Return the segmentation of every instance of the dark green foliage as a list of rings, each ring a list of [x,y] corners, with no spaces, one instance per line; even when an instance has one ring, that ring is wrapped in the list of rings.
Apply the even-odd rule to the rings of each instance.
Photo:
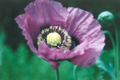
[[[104,76],[105,79],[113,80],[117,79],[116,78],[114,70],[113,63],[114,59],[113,61],[114,57],[115,56],[109,56],[114,54],[112,54],[113,52],[111,49],[110,51],[106,51],[102,53],[101,57],[97,59],[99,60],[96,61],[96,65],[97,67],[102,69],[103,71],[104,69],[104,73],[105,71],[108,75],[109,76]],[[109,55],[108,56],[108,54],[109,54]],[[107,57],[107,58],[106,59],[106,57]]]

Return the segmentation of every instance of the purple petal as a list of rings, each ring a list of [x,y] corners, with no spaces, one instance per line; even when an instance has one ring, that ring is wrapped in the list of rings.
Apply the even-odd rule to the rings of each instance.
[[[101,32],[101,27],[97,20],[94,19],[92,14],[90,13],[77,8],[68,8],[69,13],[70,13],[67,24],[68,24],[68,28],[66,28],[70,35],[75,36],[77,40],[78,39],[80,44],[74,48],[71,52],[69,56],[72,58],[70,59],[67,60],[69,61],[76,65],[84,67],[90,66],[94,64],[96,60],[100,55],[102,51],[105,44],[104,42],[105,38],[105,37],[102,31]]]
[[[99,57],[102,51],[102,48],[101,47],[103,47],[103,46],[96,46],[98,49],[96,50],[92,48],[90,48],[86,50],[86,49],[83,55],[80,55],[70,59],[68,61],[72,62],[74,64],[82,67],[89,67],[89,66],[92,66],[94,64],[97,58]],[[101,49],[100,49],[101,48]],[[100,52],[99,52],[100,51]]]
[[[40,44],[38,50],[39,51],[35,54],[39,57],[41,57],[46,60],[50,60],[54,61],[52,60],[56,61],[60,60],[69,59],[69,56],[67,55],[70,55],[70,50],[66,50],[64,51],[61,49],[53,48],[49,48],[48,44],[47,46],[45,42],[44,42]]]
[[[34,20],[36,23],[37,24],[41,27],[48,25],[56,25],[54,26],[59,25],[60,27],[60,25],[64,27],[65,27],[65,26],[67,19],[68,13],[66,8],[62,8],[64,7],[61,5],[62,4],[54,1],[44,0],[37,0],[35,1],[34,2],[29,4],[25,9],[25,12],[31,15],[31,16]]]
[[[40,44],[37,52],[36,53],[37,56],[41,58],[42,58],[50,63],[53,68],[53,70],[56,70],[59,65],[60,64],[56,61],[53,61],[52,59],[52,61],[47,57],[50,56],[52,53],[50,53],[50,49],[44,42]],[[55,56],[52,57],[55,58]],[[55,53],[53,53],[53,54],[54,54]]]
[[[87,22],[89,22],[90,24],[90,22],[93,17],[94,16],[90,13],[86,11],[82,10],[78,8],[73,8],[71,7],[67,9],[69,13],[67,24],[67,28],[66,28],[70,35],[73,35],[74,33],[74,31],[75,33],[78,28],[82,30],[81,33],[81,35],[84,35],[85,32],[86,34],[85,30],[86,30],[88,26],[87,25],[83,27],[82,26]],[[84,30],[85,31],[83,31],[83,30]]]
[[[44,43],[46,42],[44,42],[40,44],[37,52],[36,53],[37,56],[44,59],[45,60],[49,62],[52,66],[55,71],[59,65],[60,64],[56,61],[61,60],[68,59],[68,56],[70,52],[71,51],[67,50],[63,52],[63,50],[61,49],[52,48],[52,49],[48,47],[49,46]]]
[[[52,61],[48,61],[51,65],[54,71],[55,70],[58,68],[59,64],[58,62]]]
[[[27,44],[29,45],[32,51],[36,52],[38,50],[34,47],[34,43],[36,39],[35,37],[36,37],[38,33],[37,28],[36,28],[32,18],[29,18],[31,17],[27,14],[23,14],[21,15],[20,15],[16,18],[15,19],[21,29],[23,30],[22,33],[25,37],[26,40],[28,40]],[[36,33],[31,33],[34,32]]]

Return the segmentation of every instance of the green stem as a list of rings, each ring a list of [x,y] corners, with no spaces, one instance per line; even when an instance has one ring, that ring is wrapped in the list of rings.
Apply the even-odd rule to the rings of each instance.
[[[115,24],[115,29],[116,41],[116,60],[117,68],[116,66],[117,74],[117,80],[119,80],[119,44],[118,31],[118,27],[116,23]]]
[[[118,67],[116,60],[117,52],[114,39],[113,39],[112,35],[109,31],[105,30],[107,31],[103,31],[104,33],[109,35],[111,40],[114,52],[115,57],[114,60],[115,58],[114,62],[115,66],[115,70],[117,71],[117,65]]]
[[[56,73],[56,80],[59,80],[59,70],[57,68]]]
[[[75,65],[73,69],[73,72],[74,80],[77,80],[77,76],[76,71],[77,65]]]
[[[116,50],[115,46],[115,42],[113,38],[111,33],[108,31],[107,30],[103,31],[104,34],[108,34],[111,40],[114,52],[115,55],[116,53],[116,51],[115,48]],[[115,61],[116,63],[116,60]],[[116,64],[115,65],[116,67]]]

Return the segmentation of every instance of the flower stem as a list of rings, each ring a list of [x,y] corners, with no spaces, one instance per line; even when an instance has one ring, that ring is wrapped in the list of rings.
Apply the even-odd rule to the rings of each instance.
[[[116,65],[117,76],[117,80],[119,80],[119,44],[118,31],[118,27],[116,23],[115,24],[115,29],[116,41],[116,57],[115,55],[116,59],[116,61],[117,67]]]
[[[116,54],[116,47],[115,47],[115,42],[114,39],[113,39],[112,34],[108,31],[107,30],[103,31],[104,34],[108,34],[111,40],[112,43],[113,49],[114,50],[114,54]],[[116,63],[116,60],[115,60],[115,63]],[[116,66],[116,64],[115,65]],[[116,59],[116,58],[115,58]]]
[[[118,70],[117,68],[118,64],[117,60],[118,61],[116,58],[117,58],[117,51],[114,39],[113,39],[112,35],[109,31],[105,30],[107,31],[103,31],[104,33],[109,35],[111,40],[114,52],[115,58],[114,57],[115,61],[114,59],[115,67],[115,69],[118,75],[117,69]],[[116,39],[117,41],[117,38]],[[118,80],[118,79],[117,78],[117,80]]]
[[[77,65],[75,65],[73,69],[73,72],[74,80],[77,80],[77,76],[76,71]]]
[[[113,38],[111,33],[108,31],[107,30],[103,31],[104,34],[108,34],[110,37],[112,44],[114,51],[115,53],[115,42]]]
[[[56,80],[59,80],[59,69],[57,69],[56,72]]]

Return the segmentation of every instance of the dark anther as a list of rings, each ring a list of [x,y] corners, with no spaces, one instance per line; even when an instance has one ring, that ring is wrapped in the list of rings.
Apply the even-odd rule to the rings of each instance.
[[[72,46],[70,47],[70,51],[71,50],[76,47],[76,46],[80,44],[79,42],[75,37],[71,36],[72,40]]]

